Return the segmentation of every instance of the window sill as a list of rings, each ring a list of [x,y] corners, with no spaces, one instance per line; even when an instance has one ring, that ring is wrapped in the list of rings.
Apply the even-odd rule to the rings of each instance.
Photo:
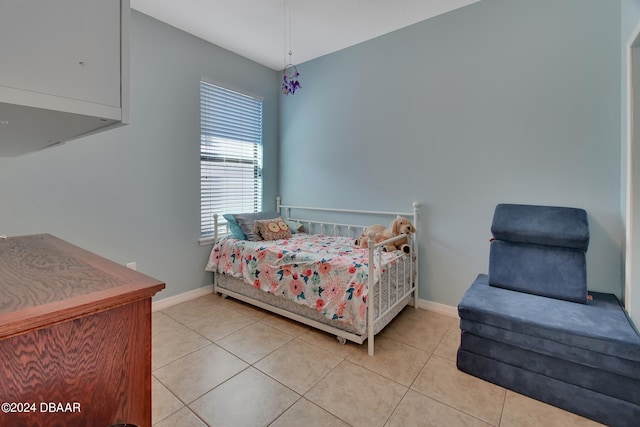
[[[215,238],[213,237],[207,237],[205,238],[200,238],[198,241],[200,246],[204,246],[213,245],[215,242]]]
[[[203,237],[198,240],[200,246],[207,246],[212,245],[216,243],[216,240],[214,236],[209,236],[207,237]],[[218,240],[221,240],[230,235],[230,233],[222,233],[218,234]]]

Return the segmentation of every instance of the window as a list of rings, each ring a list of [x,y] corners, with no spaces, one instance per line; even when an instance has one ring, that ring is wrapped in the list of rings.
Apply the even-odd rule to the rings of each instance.
[[[226,230],[226,222],[222,216],[227,213],[256,212],[262,208],[262,100],[202,81],[200,85],[201,111],[201,238],[205,239],[214,235],[214,213],[218,214],[219,232]]]

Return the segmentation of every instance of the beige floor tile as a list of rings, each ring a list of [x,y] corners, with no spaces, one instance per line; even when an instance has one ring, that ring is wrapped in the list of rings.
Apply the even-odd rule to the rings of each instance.
[[[182,402],[154,377],[152,377],[152,425],[166,418],[184,407]]]
[[[366,427],[383,426],[387,419],[391,414],[406,392],[407,388],[351,362],[344,361],[332,371],[309,391],[304,397],[348,423],[356,427],[361,426]]]
[[[160,312],[183,324],[188,324],[203,318],[216,317],[216,314],[223,306],[220,301],[220,297],[216,295],[211,294],[168,307]]]
[[[333,415],[307,400],[302,398],[290,408],[270,425],[270,427],[299,427],[303,424],[306,427],[349,427],[349,425]]]
[[[249,368],[214,389],[189,405],[190,409],[211,426],[224,427],[255,427],[266,426],[278,417],[298,400],[300,396],[276,381],[253,368]]]
[[[293,339],[293,336],[260,322],[256,322],[216,342],[220,346],[251,364],[256,362]]]
[[[374,356],[368,356],[366,344],[354,351],[346,360],[357,364],[395,381],[408,387],[410,386],[429,358],[429,353],[415,348],[383,336],[377,336],[374,341],[375,347]]]
[[[456,317],[449,316],[429,310],[419,308],[417,309],[412,306],[406,306],[396,318],[397,319],[405,321],[422,322],[443,322],[447,323],[451,326],[459,324],[459,319]]]
[[[177,324],[166,331],[153,337],[152,342],[152,371],[205,346],[210,344],[210,341],[184,326]]]
[[[343,360],[300,339],[294,339],[258,362],[254,366],[258,369],[295,391],[300,394],[304,394]]]
[[[248,367],[249,365],[240,359],[215,344],[211,344],[162,367],[154,371],[154,376],[167,387],[181,400],[186,403],[191,402]]]
[[[181,325],[178,322],[161,312],[153,312],[152,315],[152,338],[175,329],[179,329]]]
[[[435,350],[433,354],[454,361],[457,359],[457,351],[460,344],[461,331],[458,327],[454,327],[449,330],[438,346]]]
[[[275,314],[270,314],[267,316],[260,320],[269,325],[287,333],[295,337],[299,336],[309,330],[309,327],[303,324]]]
[[[197,320],[186,325],[191,329],[212,341],[216,341],[225,337],[247,326],[256,322],[256,319],[250,317],[235,311],[224,308],[222,308],[212,317],[204,317]]]
[[[424,310],[406,307],[400,315],[384,328],[380,335],[387,337],[431,353],[435,350],[449,330],[457,324],[457,320],[453,318]]]
[[[174,413],[168,417],[157,423],[152,425],[154,427],[206,427],[208,426],[187,408],[185,407]]]
[[[320,330],[312,329],[314,328],[308,330],[299,336],[300,339],[331,353],[335,356],[343,359],[356,350],[361,345],[348,341],[344,344],[339,343],[335,335]]]
[[[561,409],[508,390],[506,395],[500,427],[536,427],[540,426],[551,427],[589,427],[602,426],[599,423]]]
[[[438,356],[433,355],[429,360],[410,388],[434,399],[494,425],[498,425],[506,391],[505,389],[462,372],[457,369],[455,362]]]
[[[444,404],[436,401],[412,390],[409,390],[400,403],[390,418],[385,427],[410,427],[414,426],[427,427],[490,427],[491,425]]]

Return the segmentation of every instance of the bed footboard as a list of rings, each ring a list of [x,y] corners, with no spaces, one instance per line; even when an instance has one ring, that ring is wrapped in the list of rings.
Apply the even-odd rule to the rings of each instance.
[[[378,298],[367,298],[367,313],[368,317],[367,330],[368,353],[370,356],[374,355],[374,347],[375,325],[389,313],[394,311],[397,306],[403,303],[406,297],[413,295],[415,308],[419,308],[418,270],[417,265],[418,259],[418,245],[414,245],[415,238],[408,239],[410,251],[404,254],[397,262],[402,264],[394,270],[389,269],[380,273],[380,278],[376,281],[374,269],[376,265],[381,265],[380,259],[383,248],[387,245],[404,238],[402,235],[375,244],[375,233],[371,232],[368,234],[369,284],[369,295],[374,295]],[[414,216],[417,217],[418,206],[414,202]],[[384,294],[388,295],[387,303],[382,302]],[[395,288],[392,292],[391,282],[395,283]],[[393,270],[396,277],[390,277]],[[395,290],[395,298],[391,295]],[[376,263],[375,257],[379,257]],[[404,270],[401,274],[400,270]]]

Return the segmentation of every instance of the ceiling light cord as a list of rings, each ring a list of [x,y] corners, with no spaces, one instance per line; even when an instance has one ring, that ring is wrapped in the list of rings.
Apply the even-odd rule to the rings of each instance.
[[[286,6],[286,0],[283,0],[283,53],[283,69],[286,68],[287,63],[286,56],[286,49],[287,31],[287,27]]]
[[[294,94],[297,89],[301,88],[299,81],[299,74],[297,68],[292,61],[292,46],[291,15],[291,8],[287,6],[287,0],[283,0],[283,25],[284,29],[283,34],[283,43],[284,47],[283,52],[283,59],[284,65],[282,73],[283,74],[281,86],[281,89],[284,95]],[[287,32],[287,22],[288,24],[288,30],[289,48],[288,52],[289,58],[288,63],[286,57],[287,52],[286,48]],[[287,11],[288,13],[288,20],[287,17]]]
[[[291,65],[292,61],[292,36],[291,17],[291,8],[289,7],[288,21],[289,33],[289,53],[288,51],[289,57],[289,62]]]

